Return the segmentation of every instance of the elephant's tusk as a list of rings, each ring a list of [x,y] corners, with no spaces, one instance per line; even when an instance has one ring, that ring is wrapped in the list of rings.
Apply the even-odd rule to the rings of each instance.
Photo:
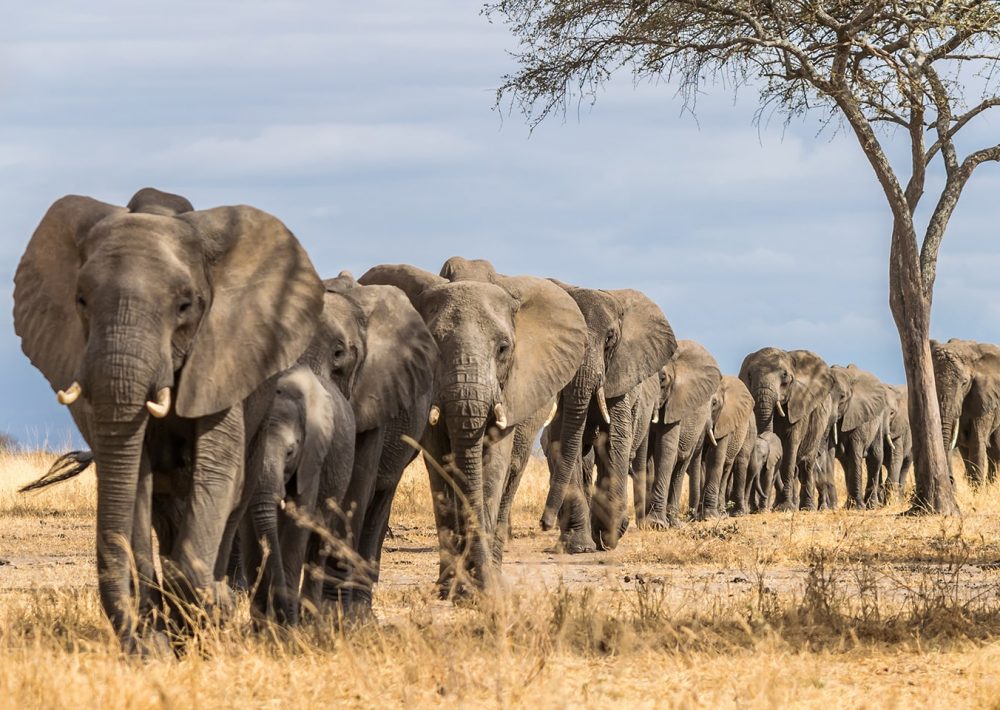
[[[838,425],[834,424],[833,429],[833,438],[834,444],[835,446],[839,445],[839,439],[837,426]]]
[[[953,428],[952,438],[950,444],[950,450],[956,449],[959,432],[959,428],[960,420],[956,418],[954,423]]]
[[[438,405],[433,405],[430,410],[428,418],[428,423],[432,426],[436,426],[440,418],[441,411]]]
[[[548,416],[543,425],[543,428],[548,426],[554,419],[556,415],[558,408],[558,400],[554,401],[550,412]]]
[[[507,427],[507,419],[504,407],[502,403],[496,403],[493,409],[497,427],[501,430],[505,430]]]
[[[776,399],[775,404],[775,406],[780,416],[785,417],[786,417],[785,411],[784,410],[781,401]]]
[[[61,390],[57,392],[57,399],[60,404],[68,406],[76,401],[82,393],[82,388],[78,381],[74,381],[67,390]]]
[[[158,390],[156,401],[146,401],[146,408],[153,417],[162,419],[169,413],[171,406],[171,393],[169,387],[165,387]]]
[[[604,419],[605,423],[610,424],[611,420],[607,405],[605,398],[604,388],[602,384],[595,392],[595,396],[603,419]]]
[[[890,436],[886,437],[886,438],[890,451],[895,451],[895,446],[893,443],[892,438],[893,437]]]
[[[654,424],[659,422],[659,408],[657,407],[658,408],[654,408],[653,417],[652,415],[652,420],[651,420]]]
[[[717,447],[718,443],[716,437],[714,433],[714,427],[708,427],[707,434],[712,445]]]

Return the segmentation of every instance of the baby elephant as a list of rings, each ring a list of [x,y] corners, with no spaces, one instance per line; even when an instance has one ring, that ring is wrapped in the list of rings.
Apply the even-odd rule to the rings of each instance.
[[[266,410],[261,428],[249,447],[245,490],[242,498],[245,508],[241,531],[245,567],[251,584],[260,576],[253,602],[254,612],[265,617],[269,606],[278,623],[294,624],[298,621],[301,577],[310,530],[296,523],[289,513],[293,504],[296,512],[313,518],[324,499],[342,497],[353,465],[354,415],[348,403],[336,386],[327,387],[306,365],[296,365],[270,381],[260,396],[264,398]]]
[[[748,471],[747,482],[749,494],[748,498],[752,512],[770,512],[775,481],[779,468],[783,452],[781,441],[774,432],[762,432],[755,440]]]

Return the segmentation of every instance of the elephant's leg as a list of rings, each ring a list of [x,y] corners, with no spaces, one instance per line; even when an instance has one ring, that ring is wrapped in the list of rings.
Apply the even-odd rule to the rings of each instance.
[[[705,479],[702,494],[701,508],[699,518],[706,519],[720,516],[722,510],[720,504],[722,479],[726,462],[726,456],[728,445],[728,437],[724,437],[715,445],[706,447],[704,457]]]
[[[671,514],[675,517],[679,516],[678,509],[680,490],[682,484],[683,470],[678,470],[677,461],[680,432],[681,427],[677,424],[671,425],[655,424],[651,429],[653,440],[653,455],[654,459],[652,492],[648,501],[649,510],[647,524],[654,527],[662,528],[669,527]]]
[[[597,449],[606,447],[606,435],[595,437],[592,447],[585,447],[584,454],[580,463],[577,467],[573,479],[568,487],[559,518],[560,533],[560,544],[565,551],[571,554],[595,552],[597,548],[592,535],[590,506],[592,475]]]
[[[862,446],[857,439],[856,432],[850,432],[845,452],[842,462],[844,470],[847,493],[847,499],[845,503],[845,508],[864,508],[864,502],[862,496],[862,469],[863,465]]]
[[[697,516],[700,514],[703,491],[703,486],[705,478],[705,469],[703,452],[703,448],[699,447],[693,455],[688,464],[687,468],[689,492],[689,509],[692,515]]]
[[[732,466],[733,490],[733,515],[736,516],[746,515],[749,511],[748,506],[748,493],[747,484],[749,461],[752,446],[749,450],[745,445],[737,454]]]
[[[631,457],[633,428],[631,414],[633,398],[630,394],[613,400],[609,405],[611,422],[608,426],[608,444],[605,457],[598,456],[597,465],[598,474],[591,503],[591,524],[594,541],[599,549],[614,550],[628,526],[628,510],[627,501],[628,469]]]
[[[648,426],[645,433],[640,432],[641,439],[633,457],[631,466],[633,485],[633,501],[635,517],[637,527],[644,527],[646,510],[647,472],[647,456],[649,436]]]
[[[156,575],[152,535],[153,531],[152,513],[153,475],[150,469],[149,458],[144,454],[142,458],[137,486],[133,527],[131,543],[136,569],[139,620],[140,626],[146,626],[155,621],[156,613],[162,609],[162,600]]]
[[[868,508],[873,509],[879,507],[884,501],[884,487],[881,479],[882,475],[883,451],[881,437],[878,437],[869,447],[865,457],[865,465],[867,469],[867,474],[865,496],[865,503]]]
[[[776,497],[774,509],[780,512],[788,512],[797,510],[795,489],[797,482],[796,476],[801,442],[801,432],[799,427],[794,427],[789,432],[783,444],[784,455],[781,461],[779,487]]]
[[[511,458],[510,468],[508,472],[506,484],[500,499],[497,517],[497,527],[492,550],[494,563],[499,567],[502,563],[504,549],[510,533],[512,506],[524,472],[530,459],[531,451],[536,432],[546,419],[542,418],[536,422],[530,422],[528,426],[521,425],[515,430]],[[548,417],[548,412],[543,412],[544,417]]]
[[[989,470],[987,447],[987,440],[989,436],[989,417],[978,417],[972,421],[966,460],[967,477],[974,486],[978,486],[986,480]]]
[[[284,589],[276,590],[276,594],[286,601],[287,623],[293,625],[299,622],[302,575],[311,530],[301,525],[283,510],[279,518],[279,529],[281,558],[283,569]],[[310,518],[315,518],[316,512],[314,502],[301,500],[295,500],[297,509]]]

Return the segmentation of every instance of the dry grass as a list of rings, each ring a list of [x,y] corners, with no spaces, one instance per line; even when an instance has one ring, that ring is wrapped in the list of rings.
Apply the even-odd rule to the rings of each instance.
[[[244,603],[227,627],[204,631],[185,658],[140,662],[121,658],[102,618],[92,580],[93,474],[39,495],[19,496],[14,487],[40,474],[52,458],[41,454],[0,457],[0,559],[11,562],[0,566],[0,707],[257,707],[452,705],[469,706],[741,706],[903,707],[908,706],[996,707],[1000,693],[1000,491],[994,485],[974,495],[962,484],[963,519],[900,518],[901,506],[871,513],[776,514],[698,524],[665,533],[629,531],[617,552],[570,558],[548,551],[555,537],[535,530],[547,483],[544,463],[532,463],[515,509],[514,534],[505,569],[509,589],[495,601],[460,608],[432,597],[436,558],[426,477],[418,463],[407,473],[397,499],[376,608],[382,622],[344,633],[318,623],[291,632],[252,633]]]

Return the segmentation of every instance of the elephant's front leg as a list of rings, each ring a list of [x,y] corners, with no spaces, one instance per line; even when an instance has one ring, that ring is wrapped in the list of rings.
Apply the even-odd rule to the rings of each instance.
[[[645,431],[640,431],[641,440],[632,458],[631,469],[633,484],[633,503],[636,523],[636,527],[644,527],[647,504],[646,496],[647,492],[647,482],[648,472],[647,467],[649,435],[648,424]]]
[[[797,426],[788,432],[787,441],[782,441],[784,453],[781,464],[780,486],[775,501],[774,510],[778,512],[791,512],[797,509],[795,502],[795,487],[798,481],[796,476],[802,435]]]
[[[185,598],[198,598],[208,610],[226,600],[220,598],[221,589],[214,584],[214,570],[227,520],[236,504],[244,473],[245,439],[242,403],[198,421],[196,431],[195,457],[191,490],[186,503],[171,557],[164,561],[164,579]]]
[[[497,516],[496,532],[494,536],[492,552],[494,563],[499,568],[502,563],[504,549],[510,533],[510,515],[514,499],[525,469],[529,460],[533,443],[542,425],[549,416],[550,410],[547,406],[528,420],[518,425],[514,433],[510,458],[510,464],[502,494],[500,498]]]
[[[144,453],[141,460],[136,494],[132,541],[132,550],[135,562],[138,600],[138,629],[141,636],[146,637],[150,634],[157,635],[159,631],[156,627],[158,614],[162,611],[162,599],[155,569],[155,559],[152,536],[153,527],[152,514],[153,475],[150,468],[149,456]]]
[[[598,455],[597,463],[598,475],[591,503],[591,525],[593,538],[598,549],[609,550],[614,549],[628,525],[627,495],[628,471],[632,446],[632,394],[614,399],[609,408],[611,422],[608,426],[608,443],[603,457],[601,449],[597,449]]]
[[[646,522],[651,527],[666,528],[679,523],[679,498],[683,480],[684,470],[677,465],[678,450],[681,428],[679,424],[668,425],[656,424],[651,427],[650,436],[653,440],[653,484],[648,503],[649,511]]]
[[[864,508],[861,485],[862,477],[863,458],[859,443],[855,439],[855,435],[853,431],[850,436],[842,462],[844,470],[847,493],[847,499],[845,503],[845,508]]]
[[[723,437],[716,445],[708,446],[705,451],[704,460],[705,479],[702,490],[702,497],[699,512],[699,518],[703,520],[720,516],[722,512],[720,501],[722,494],[722,479],[725,467],[727,450],[729,441],[728,437]]]

